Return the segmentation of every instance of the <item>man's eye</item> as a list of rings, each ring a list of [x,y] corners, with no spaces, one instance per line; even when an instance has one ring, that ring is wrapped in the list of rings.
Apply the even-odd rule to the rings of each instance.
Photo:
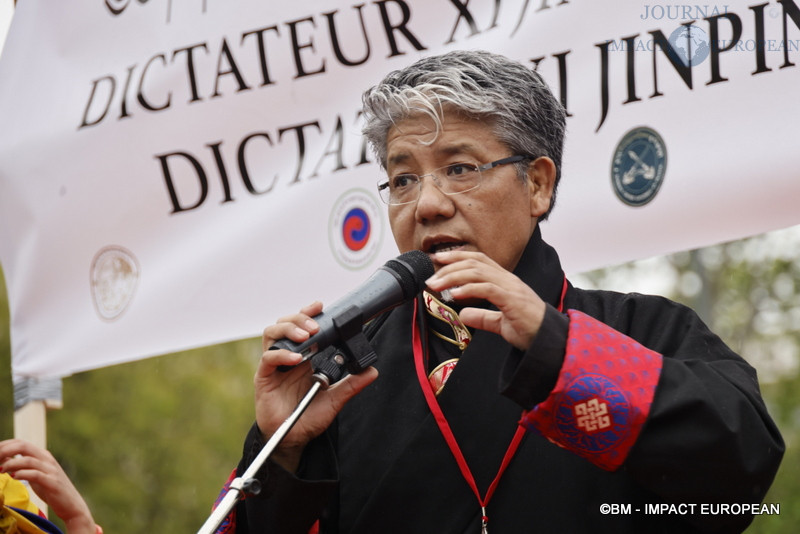
[[[391,188],[396,189],[401,188],[405,188],[414,185],[418,180],[417,176],[412,174],[401,174],[392,178],[391,183]]]
[[[447,174],[449,176],[462,176],[476,171],[477,169],[474,165],[470,164],[460,163],[451,165],[446,168]]]

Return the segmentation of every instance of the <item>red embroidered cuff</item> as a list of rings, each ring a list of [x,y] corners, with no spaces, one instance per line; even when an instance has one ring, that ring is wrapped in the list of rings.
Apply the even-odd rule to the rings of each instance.
[[[635,442],[647,418],[662,368],[662,356],[597,320],[579,311],[569,310],[570,323],[565,360],[555,388],[546,400],[524,415],[521,423],[529,430],[536,431],[554,443],[587,459],[601,468],[612,471],[621,466]]]

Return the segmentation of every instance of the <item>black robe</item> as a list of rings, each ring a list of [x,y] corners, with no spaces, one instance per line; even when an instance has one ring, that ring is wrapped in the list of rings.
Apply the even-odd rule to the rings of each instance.
[[[753,520],[751,514],[721,514],[718,505],[760,504],[775,475],[785,446],[760,397],[755,370],[723,344],[690,309],[660,297],[581,290],[568,285],[563,295],[564,277],[556,252],[543,241],[537,228],[515,272],[549,304],[544,323],[532,346],[524,352],[515,349],[497,335],[478,330],[438,399],[483,496],[492,481],[523,415],[557,400],[553,388],[565,372],[565,353],[575,335],[569,325],[575,316],[556,311],[562,298],[564,310],[578,310],[637,342],[658,357],[660,370],[651,400],[641,406],[645,420],[621,450],[622,465],[610,469],[576,454],[568,442],[532,430],[526,433],[487,507],[489,533],[558,532],[740,532]],[[281,532],[304,533],[319,519],[320,533],[363,534],[413,532],[444,534],[480,533],[482,512],[476,496],[466,483],[429,410],[415,374],[411,343],[413,302],[393,310],[366,328],[378,356],[379,379],[348,403],[329,430],[307,446],[296,477],[269,461],[263,470],[265,491],[238,504],[236,515],[237,533]],[[242,473],[263,445],[256,427],[248,435],[238,473]],[[434,355],[445,349],[424,335]]]

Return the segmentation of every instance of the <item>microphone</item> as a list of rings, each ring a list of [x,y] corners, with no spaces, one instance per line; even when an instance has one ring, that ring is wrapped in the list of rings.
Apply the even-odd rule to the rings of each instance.
[[[269,349],[287,349],[301,354],[304,362],[338,341],[341,334],[335,323],[343,317],[352,318],[354,308],[361,314],[359,327],[375,317],[414,298],[425,286],[425,281],[434,274],[433,264],[428,255],[419,250],[413,250],[402,254],[396,258],[388,261],[373,274],[366,282],[337,301],[314,318],[319,326],[319,331],[300,344],[287,339],[277,340]]]

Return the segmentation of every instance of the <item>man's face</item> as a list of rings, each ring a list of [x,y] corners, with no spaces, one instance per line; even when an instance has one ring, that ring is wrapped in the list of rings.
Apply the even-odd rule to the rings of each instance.
[[[445,195],[436,186],[430,176],[423,178],[419,199],[412,203],[389,207],[390,225],[400,252],[418,249],[430,254],[449,248],[482,252],[509,271],[516,266],[541,214],[536,193],[539,189],[529,177],[524,183],[519,179],[514,165],[503,165],[484,172],[482,182],[478,189],[455,195]],[[513,155],[496,137],[485,123],[446,113],[441,130],[433,143],[435,129],[431,119],[424,116],[412,117],[398,123],[390,129],[387,139],[387,170],[390,177],[403,172],[424,175],[442,167],[457,163],[483,164]]]

